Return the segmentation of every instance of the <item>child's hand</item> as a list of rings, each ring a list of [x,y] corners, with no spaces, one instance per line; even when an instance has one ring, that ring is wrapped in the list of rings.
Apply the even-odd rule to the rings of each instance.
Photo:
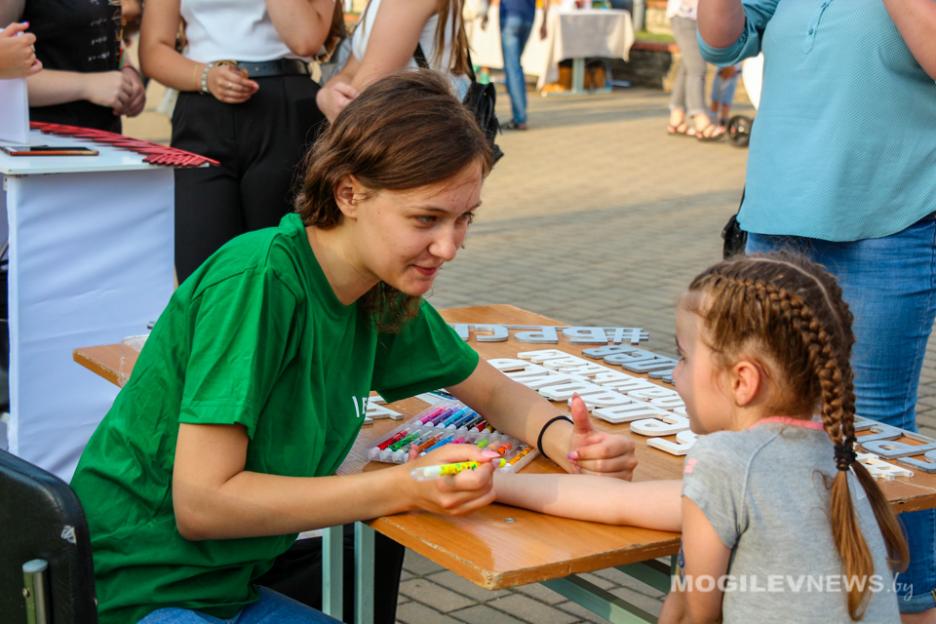
[[[667,596],[663,604],[657,624],[688,624],[690,621],[686,606],[685,593],[673,590]]]
[[[461,515],[485,506],[494,501],[495,496],[492,477],[494,470],[491,460],[499,459],[500,455],[492,451],[482,450],[475,445],[463,444],[448,444],[417,459],[412,459],[401,467],[406,470],[406,489],[413,508],[442,514]],[[409,471],[418,467],[445,464],[465,461],[476,461],[481,464],[477,469],[463,471],[453,476],[447,476],[425,481],[418,481],[409,476]]]
[[[25,32],[28,27],[28,22],[12,23],[0,32],[0,79],[20,78],[30,76],[42,70],[42,63],[36,58],[34,46],[36,39],[35,35]]]
[[[581,473],[612,477],[630,480],[637,465],[637,461],[634,453],[635,443],[626,436],[597,431],[592,426],[585,402],[576,394],[572,399],[571,409],[574,425],[569,447],[568,458]]]

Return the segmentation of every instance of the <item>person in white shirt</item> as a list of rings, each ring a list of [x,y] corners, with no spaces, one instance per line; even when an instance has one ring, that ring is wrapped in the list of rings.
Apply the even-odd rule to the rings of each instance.
[[[247,231],[273,226],[292,209],[290,191],[296,167],[322,119],[314,101],[319,86],[309,78],[308,60],[321,48],[332,28],[335,0],[147,0],[141,30],[140,58],[145,74],[180,92],[173,115],[172,146],[217,159],[221,166],[176,171],[176,269],[180,283],[226,241]],[[177,51],[177,36],[184,19],[186,45],[182,51]]]
[[[371,83],[400,69],[420,67],[414,57],[418,44],[430,68],[448,74],[459,99],[463,98],[469,85],[468,45],[462,15],[462,0],[370,0],[352,37],[350,56],[344,68],[324,85],[316,97],[319,108],[328,120],[333,120],[349,102]]]

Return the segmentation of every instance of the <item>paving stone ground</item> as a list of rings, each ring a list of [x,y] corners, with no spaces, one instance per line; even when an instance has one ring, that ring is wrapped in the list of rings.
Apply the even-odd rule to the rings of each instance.
[[[542,98],[530,94],[530,131],[506,133],[498,140],[507,154],[485,184],[482,207],[459,259],[444,269],[429,300],[438,307],[508,302],[574,324],[639,325],[652,332],[648,349],[673,354],[673,303],[694,274],[720,258],[720,228],[737,207],[744,178],[746,151],[724,143],[710,144],[665,135],[667,96],[659,91],[632,89],[592,96]],[[407,553],[397,619],[404,624],[450,623],[511,624],[516,622],[568,624],[603,621],[540,585],[490,593],[418,556]],[[658,612],[661,594],[612,569],[591,574],[592,581],[616,595],[633,600],[651,612]],[[926,357],[920,391],[919,420],[925,433],[936,436],[936,358],[931,344]],[[151,111],[126,125],[127,134],[166,141],[170,132],[166,119]],[[509,119],[507,96],[500,94],[500,119]],[[159,96],[151,91],[151,109]],[[737,112],[754,112],[741,106]]]

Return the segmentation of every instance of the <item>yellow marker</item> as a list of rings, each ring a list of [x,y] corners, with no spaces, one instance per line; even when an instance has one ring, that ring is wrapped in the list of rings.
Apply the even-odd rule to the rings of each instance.
[[[446,476],[453,476],[465,470],[476,470],[481,464],[476,461],[465,461],[438,465],[425,466],[412,469],[410,473],[412,478],[418,481],[430,480]],[[499,468],[504,466],[507,462],[502,458],[496,461],[495,466]]]

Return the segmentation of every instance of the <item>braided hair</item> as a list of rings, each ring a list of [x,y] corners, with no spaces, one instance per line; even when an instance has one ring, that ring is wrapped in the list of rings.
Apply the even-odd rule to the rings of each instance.
[[[834,277],[816,264],[799,255],[780,253],[734,257],[711,267],[693,279],[682,305],[702,317],[704,339],[721,365],[728,367],[739,354],[760,359],[774,389],[768,396],[767,410],[779,414],[813,414],[818,407],[824,429],[834,446],[837,471],[830,485],[830,514],[833,536],[847,578],[866,578],[873,573],[873,560],[857,520],[849,490],[848,472],[853,471],[868,498],[885,541],[891,564],[897,569],[905,569],[909,552],[898,522],[881,490],[864,466],[855,460],[855,398],[850,356],[854,339],[851,314]],[[870,594],[866,583],[850,584],[846,603],[852,620],[861,620]]]

